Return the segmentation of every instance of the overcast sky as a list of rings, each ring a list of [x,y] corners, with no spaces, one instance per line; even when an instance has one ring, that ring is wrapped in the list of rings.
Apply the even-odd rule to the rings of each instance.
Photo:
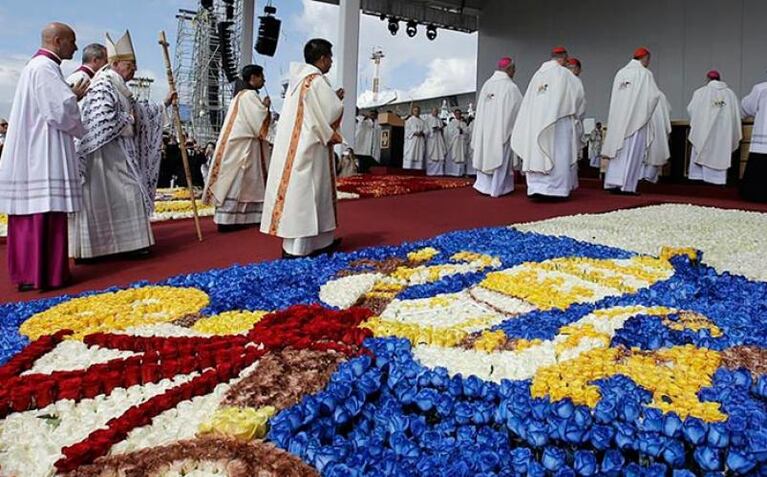
[[[39,32],[42,26],[53,20],[68,23],[75,28],[80,48],[91,42],[104,42],[104,32],[119,36],[126,28],[131,31],[138,58],[139,75],[156,78],[153,96],[158,100],[167,92],[163,61],[157,38],[159,30],[165,30],[171,43],[175,45],[177,23],[175,16],[179,8],[196,9],[197,0],[135,0],[130,2],[117,0],[33,0],[26,2],[1,2],[0,7],[0,116],[7,117],[20,71],[39,45]],[[358,90],[363,99],[372,84],[373,65],[369,58],[375,46],[384,50],[385,58],[382,63],[382,89],[396,91],[400,100],[472,91],[475,87],[477,36],[440,30],[436,41],[427,41],[423,27],[414,39],[406,36],[402,24],[398,36],[391,36],[385,23],[375,17],[362,15],[361,28]],[[311,37],[325,37],[334,43],[337,38],[338,7],[309,0],[272,0],[283,22],[280,42],[274,59],[255,55],[254,62],[265,65],[268,91],[274,97],[278,96],[280,79],[286,76],[291,62],[300,61],[303,44]],[[63,64],[65,74],[76,68],[79,57],[79,51],[74,61]],[[257,1],[257,12],[262,12],[265,2]]]

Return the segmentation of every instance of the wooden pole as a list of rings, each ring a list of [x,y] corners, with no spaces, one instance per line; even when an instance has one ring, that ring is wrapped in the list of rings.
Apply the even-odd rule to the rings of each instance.
[[[194,220],[197,236],[199,241],[203,240],[192,180],[191,170],[185,145],[186,141],[185,135],[182,128],[177,95],[172,102],[172,110],[174,126],[176,129],[180,152],[185,174],[190,198],[192,206]],[[165,32],[161,31],[159,35],[159,43],[162,47],[166,69],[166,74],[169,86],[170,93],[176,93],[176,87],[169,52],[169,44],[167,40]]]

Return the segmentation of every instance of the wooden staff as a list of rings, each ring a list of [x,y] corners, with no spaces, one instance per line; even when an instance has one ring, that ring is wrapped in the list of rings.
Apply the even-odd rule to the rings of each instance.
[[[172,103],[172,109],[174,125],[177,133],[177,137],[188,188],[190,198],[192,205],[193,214],[197,236],[199,241],[203,240],[194,191],[191,172],[186,147],[185,148],[186,140],[182,127],[178,103],[177,94]],[[163,50],[166,72],[169,88],[171,94],[177,93],[172,68],[169,52],[169,44],[167,40],[165,32],[161,31],[159,35],[159,43]]]

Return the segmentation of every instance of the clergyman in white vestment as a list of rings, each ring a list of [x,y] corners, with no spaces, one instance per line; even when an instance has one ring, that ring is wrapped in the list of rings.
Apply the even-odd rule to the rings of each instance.
[[[445,175],[459,177],[464,176],[466,171],[466,164],[468,157],[468,147],[470,140],[467,125],[463,119],[462,110],[456,109],[453,114],[453,119],[449,122],[445,133],[447,145],[447,154],[445,162]]]
[[[78,211],[83,203],[74,139],[86,133],[81,122],[78,100],[85,92],[85,84],[71,90],[65,81],[60,68],[62,59],[71,59],[77,48],[75,33],[69,26],[53,22],[42,31],[42,46],[22,70],[14,96],[10,116],[10,127],[7,132],[0,162],[0,211],[8,215],[7,261],[10,280],[20,291],[58,288],[66,285],[70,278],[67,245],[67,214]]]
[[[426,143],[426,167],[427,175],[432,176],[437,176],[444,175],[445,161],[447,150],[444,134],[445,125],[439,115],[439,109],[433,108],[431,115],[424,120],[427,126]]]
[[[405,122],[405,139],[403,159],[403,169],[411,169],[422,170],[424,167],[424,158],[426,154],[426,136],[428,131],[426,123],[420,116],[421,112],[420,107],[414,106],[411,110],[411,114]]]
[[[662,96],[652,73],[648,68],[650,61],[650,52],[644,48],[639,48],[634,53],[633,59],[615,75],[613,85],[606,134],[602,149],[602,155],[609,159],[605,179],[604,187],[615,192],[636,193],[637,184],[645,174],[645,162],[649,148],[655,140],[667,141],[664,131],[656,131],[652,119]]]
[[[740,192],[743,198],[753,201],[762,202],[767,202],[767,81],[755,85],[750,93],[741,100],[742,113],[744,118],[753,117],[754,121],[748,159],[740,185]]]
[[[466,118],[467,124],[467,148],[466,173],[467,176],[476,176],[476,171],[473,165],[473,161],[474,153],[472,146],[472,142],[474,126],[474,116]]]
[[[360,172],[367,172],[373,164],[374,160],[374,150],[376,143],[377,128],[375,118],[377,114],[369,112],[357,115],[355,132],[354,153],[358,162]]]
[[[707,73],[707,84],[694,92],[692,99],[688,106],[688,112],[691,118],[689,138],[692,148],[688,173],[688,179],[699,180],[718,185],[726,185],[727,172],[731,165],[733,152],[737,149],[742,138],[742,124],[738,98],[722,79],[718,71],[712,70]]]
[[[344,142],[339,130],[343,109],[343,90],[334,91],[325,75],[332,66],[332,45],[324,39],[312,39],[304,47],[305,64],[292,64],[290,80],[277,129],[264,202],[264,213],[260,228],[263,233],[283,238],[283,256],[288,257],[305,256],[334,251],[338,241],[334,241],[334,232],[337,227],[335,170],[333,146]]]
[[[560,47],[554,49],[550,60],[543,63],[531,80],[521,106],[512,137],[512,148],[522,161],[522,170],[526,177],[528,196],[567,197],[576,186],[578,148],[581,140],[576,137],[576,123],[585,113],[585,99],[582,84],[572,72],[563,66],[567,59],[567,51]]]
[[[70,255],[78,260],[128,252],[145,255],[154,241],[150,226],[150,217],[154,208],[154,197],[159,173],[164,112],[163,106],[136,101],[127,85],[136,72],[136,61],[130,35],[128,31],[116,44],[106,36],[109,65],[101,69],[94,78],[81,105],[86,134],[77,146],[83,183],[83,209],[74,215],[69,225]],[[169,95],[164,102],[167,108],[173,97]]]
[[[663,167],[671,157],[669,139],[672,129],[670,118],[671,106],[664,93],[661,92],[661,97],[651,119],[651,123],[655,135],[654,139],[648,146],[642,179],[653,183],[657,183]]]
[[[513,80],[515,65],[510,57],[504,57],[499,60],[496,71],[483,85],[477,97],[477,107],[475,119],[471,124],[472,130],[470,144],[473,170],[476,174],[474,189],[483,194],[498,197],[514,191],[514,169],[517,164],[517,159],[511,147],[511,137],[522,101],[522,95]]]
[[[269,165],[270,148],[266,140],[271,122],[270,108],[271,102],[269,97],[261,98],[258,91],[264,86],[265,80],[262,66],[248,65],[242,69],[240,88],[232,101],[223,124],[208,172],[202,200],[207,204],[214,204],[216,208],[214,220],[220,231],[228,231],[260,223],[262,213],[265,188]]]
[[[99,70],[106,65],[108,60],[106,47],[98,43],[93,43],[88,45],[83,49],[82,56],[82,63],[80,67],[68,77],[66,81],[70,86],[74,86],[79,83],[83,83],[87,86]]]

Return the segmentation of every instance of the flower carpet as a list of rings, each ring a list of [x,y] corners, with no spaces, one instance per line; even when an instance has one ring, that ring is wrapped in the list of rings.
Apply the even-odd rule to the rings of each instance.
[[[337,188],[339,192],[356,195],[360,198],[383,197],[429,191],[467,187],[474,183],[472,179],[417,176],[385,175],[375,175],[363,174],[337,179]]]
[[[491,228],[449,233],[426,241],[307,260],[267,262],[175,277],[162,282],[0,306],[0,476],[44,476],[60,473],[72,476],[140,475],[513,476],[632,476],[767,475],[767,284],[724,269],[736,266],[721,255],[720,272],[707,263],[706,252],[676,241],[648,253],[567,238],[577,226],[560,225],[553,236],[509,228]],[[756,220],[754,228],[738,224],[741,233],[752,237],[764,233]],[[727,219],[726,211],[708,209],[713,218]],[[647,240],[664,242],[647,229]],[[697,231],[687,230],[692,245]]]

